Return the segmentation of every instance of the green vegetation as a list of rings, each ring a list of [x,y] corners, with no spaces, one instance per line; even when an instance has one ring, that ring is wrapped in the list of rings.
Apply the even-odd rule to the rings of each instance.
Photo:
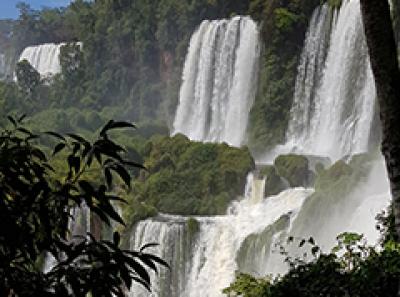
[[[110,139],[109,130],[132,127],[131,123],[109,121],[92,142],[76,134],[61,135],[54,132],[45,132],[47,136],[53,138],[56,143],[50,150],[37,144],[44,135],[35,135],[21,124],[25,116],[18,118],[7,117],[11,124],[0,132],[0,215],[3,221],[0,229],[0,296],[59,296],[63,297],[80,296],[125,296],[125,288],[130,289],[133,281],[140,283],[149,290],[151,285],[148,269],[157,270],[156,264],[169,265],[161,259],[145,252],[146,245],[139,252],[120,249],[120,234],[115,231],[111,241],[101,240],[91,228],[87,236],[78,236],[69,232],[69,225],[72,210],[86,205],[99,221],[108,225],[114,222],[124,225],[124,222],[113,206],[113,201],[125,202],[122,198],[115,194],[114,188],[130,188],[132,182],[127,166],[144,167],[125,158],[125,149]],[[55,258],[56,262],[49,272],[43,272],[44,257],[49,254]],[[56,163],[50,160],[59,153],[64,153],[64,166],[54,167]],[[93,182],[90,173],[93,169],[105,179]]]
[[[176,107],[183,63],[190,36],[203,19],[211,19],[227,17],[237,14],[245,14],[248,8],[248,1],[173,0],[151,1],[147,0],[131,1],[88,1],[78,0],[70,4],[67,8],[57,9],[46,8],[38,11],[23,3],[19,3],[20,17],[14,22],[13,33],[7,51],[8,56],[16,58],[26,46],[52,42],[71,42],[61,49],[61,61],[62,73],[53,78],[52,84],[43,84],[35,97],[39,105],[33,111],[43,111],[48,108],[67,109],[74,107],[82,111],[89,110],[100,113],[106,108],[118,107],[118,119],[139,122],[157,119],[166,127],[171,123]],[[29,112],[33,116],[32,109],[17,104],[16,109],[21,113]],[[16,97],[5,97],[4,100],[14,101]],[[72,42],[77,41],[84,43],[82,47]]]
[[[340,7],[342,4],[343,0],[329,0],[327,1],[330,6],[334,8],[340,8]]]
[[[191,237],[193,237],[198,231],[199,233],[200,227],[199,222],[194,218],[192,217],[190,217],[187,221],[188,232]]]
[[[254,162],[248,150],[230,147],[225,144],[217,144],[192,142],[183,135],[177,135],[172,138],[168,137],[154,136],[146,145],[143,152],[144,164],[147,170],[141,172],[139,180],[135,182],[132,192],[133,198],[139,202],[166,213],[189,215],[205,215],[224,214],[229,202],[241,195],[246,181],[247,173],[254,168]]]
[[[273,277],[257,278],[247,274],[239,274],[234,282],[223,292],[229,296],[258,297],[278,297],[297,296],[301,297],[326,296],[352,296],[359,297],[364,296],[369,297],[376,296],[380,297],[397,296],[398,290],[398,280],[400,276],[400,245],[392,240],[385,240],[380,247],[368,247],[363,240],[363,236],[352,233],[343,233],[337,237],[337,246],[329,253],[322,253],[311,238],[308,242],[311,246],[311,253],[315,257],[311,262],[307,263],[302,260],[287,258],[287,262],[289,269],[288,273],[282,276],[274,278]],[[383,229],[385,238],[394,238],[389,235],[390,231],[387,227],[389,217],[383,217]],[[301,240],[299,247],[308,241]],[[392,225],[391,230],[395,231]]]
[[[259,90],[250,117],[249,139],[251,149],[257,152],[262,152],[271,147],[284,141],[285,132],[287,127],[292,100],[299,56],[302,48],[309,18],[313,10],[320,4],[321,0],[290,0],[280,1],[276,0],[266,1],[251,1],[249,10],[251,15],[262,23],[262,34],[264,45],[264,51],[261,60],[260,67]]]
[[[289,115],[298,60],[309,18],[314,8],[320,4],[320,0],[308,0],[262,1],[258,0],[234,1],[210,0],[182,1],[173,0],[153,1],[146,0],[134,1],[99,1],[89,2],[78,0],[66,8],[34,10],[24,3],[19,5],[21,16],[15,23],[12,39],[13,54],[18,55],[25,46],[49,42],[84,42],[82,47],[72,43],[62,48],[61,53],[62,73],[53,78],[52,84],[42,84],[37,90],[32,102],[28,102],[23,94],[10,94],[2,98],[10,108],[1,110],[7,115],[11,111],[28,112],[32,116],[49,108],[66,110],[75,107],[82,113],[96,113],[101,118],[147,122],[155,119],[166,128],[171,125],[177,104],[183,64],[190,36],[203,19],[211,19],[229,17],[236,14],[249,14],[261,24],[264,47],[260,65],[260,87],[250,118],[249,138],[252,150],[258,152],[283,141]]]

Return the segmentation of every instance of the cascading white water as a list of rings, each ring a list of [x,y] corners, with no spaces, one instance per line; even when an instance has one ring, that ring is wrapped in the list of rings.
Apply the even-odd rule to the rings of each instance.
[[[153,277],[152,288],[151,294],[143,287],[139,284],[134,284],[131,290],[130,296],[135,297],[142,297],[147,296],[156,297],[181,296],[181,292],[183,292],[187,281],[187,276],[189,269],[192,241],[193,239],[187,227],[186,218],[165,215],[155,219],[151,219],[139,222],[135,228],[130,241],[130,248],[134,250],[138,250],[144,245],[150,243],[160,243],[160,246],[150,248],[145,251],[156,254],[168,262],[172,270],[162,269],[156,277]]]
[[[248,179],[247,192],[244,200],[232,204],[227,215],[211,217],[195,217],[199,224],[199,231],[194,237],[188,233],[186,222],[188,218],[176,216],[169,216],[163,215],[158,218],[146,220],[138,223],[133,232],[131,239],[131,249],[137,249],[148,242],[158,242],[162,244],[158,247],[151,250],[170,263],[172,267],[171,273],[164,270],[155,279],[155,286],[152,293],[147,292],[136,284],[131,291],[131,296],[156,296],[207,297],[222,296],[222,289],[226,287],[234,280],[235,272],[240,267],[237,255],[243,243],[250,235],[262,233],[267,227],[281,220],[283,215],[289,221],[300,208],[305,198],[313,191],[304,189],[292,189],[263,201],[264,186],[262,180],[258,180],[250,174]],[[260,268],[266,269],[267,263],[259,262]],[[271,232],[271,237],[276,233]],[[251,255],[253,259],[256,255]]]
[[[2,53],[0,53],[0,78],[4,76],[6,73],[6,58],[4,54]]]
[[[61,68],[59,58],[61,47],[66,44],[64,43],[57,44],[51,43],[34,46],[31,46],[24,49],[19,58],[19,61],[26,60],[37,70],[42,77],[49,77],[53,75],[61,72]]]
[[[276,250],[275,245],[292,235],[303,238],[314,237],[323,250],[328,251],[335,244],[335,236],[342,232],[363,232],[371,245],[377,242],[379,233],[375,229],[375,215],[389,204],[390,192],[385,168],[382,159],[374,161],[370,171],[351,193],[340,198],[328,197],[321,199],[310,189],[289,189],[275,196],[264,199],[265,181],[249,174],[245,191],[245,199],[232,204],[226,215],[214,217],[196,217],[200,228],[196,235],[188,240],[186,217],[164,216],[139,223],[133,232],[132,249],[149,242],[160,242],[161,246],[153,251],[172,264],[174,277],[162,275],[153,294],[142,293],[138,296],[193,297],[201,296],[216,297],[223,296],[221,290],[233,280],[237,271],[260,276],[285,272],[287,268],[282,256]],[[344,156],[367,151],[375,109],[375,90],[363,33],[358,0],[344,1],[340,11],[333,11],[326,5],[317,8],[311,19],[299,67],[286,144],[272,153],[272,159],[279,153],[292,151],[308,154],[327,156],[335,160]],[[241,128],[237,131],[228,129],[236,127],[229,119],[230,113],[245,100],[231,101],[234,97],[240,100],[244,86],[251,86],[245,78],[255,69],[237,74],[240,45],[258,55],[258,45],[251,45],[253,38],[246,45],[240,41],[244,34],[239,34],[243,19],[235,18],[229,21],[204,21],[192,37],[185,65],[179,103],[174,125],[174,133],[183,133],[196,140],[211,141],[224,141],[236,145],[242,144],[247,120],[238,122]],[[232,132],[242,131],[238,138],[229,138]],[[299,249],[288,247],[290,253],[295,256]]]
[[[331,13],[326,6],[318,8],[314,14],[308,34],[299,68],[293,105],[287,135],[287,143],[275,150],[279,152],[286,152],[291,151],[302,153],[327,156],[334,160],[345,156],[367,151],[374,116],[376,92],[368,55],[361,17],[359,0],[343,1],[342,6],[332,20],[332,30],[328,48],[326,47],[327,41],[327,29],[331,20]]]
[[[217,142],[224,142],[236,146],[243,144],[250,110],[254,101],[257,77],[258,61],[260,49],[257,24],[248,17],[241,17],[237,16],[229,20],[203,21],[198,29],[193,35],[191,39],[184,67],[179,102],[173,126],[172,134],[183,133],[193,140]]]

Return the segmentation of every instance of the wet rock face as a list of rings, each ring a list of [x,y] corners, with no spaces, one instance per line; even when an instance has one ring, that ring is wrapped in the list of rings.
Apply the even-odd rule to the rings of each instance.
[[[309,168],[309,162],[306,156],[291,154],[286,155],[282,155],[277,157],[274,162],[274,165],[278,174],[285,179],[286,179],[291,187],[301,187],[299,186],[307,187],[312,185],[314,181],[314,176],[313,172]]]
[[[259,172],[260,177],[264,178],[266,179],[265,184],[265,196],[267,197],[276,195],[288,188],[288,184],[277,172],[276,168],[272,165],[268,165],[260,169],[260,174]]]

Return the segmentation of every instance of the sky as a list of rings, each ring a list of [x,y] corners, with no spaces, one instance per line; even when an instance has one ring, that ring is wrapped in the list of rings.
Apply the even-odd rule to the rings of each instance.
[[[27,3],[34,9],[39,9],[44,6],[49,7],[56,7],[65,6],[69,4],[72,0],[26,0],[22,1],[20,0],[0,0],[0,19],[12,18],[14,19],[18,17],[18,11],[16,8],[16,4],[19,2],[23,2]]]

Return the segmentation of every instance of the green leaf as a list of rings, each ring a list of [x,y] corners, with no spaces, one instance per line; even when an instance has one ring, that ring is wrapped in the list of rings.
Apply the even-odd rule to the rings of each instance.
[[[58,144],[55,147],[52,155],[54,156],[66,147],[66,144],[62,142]]]

